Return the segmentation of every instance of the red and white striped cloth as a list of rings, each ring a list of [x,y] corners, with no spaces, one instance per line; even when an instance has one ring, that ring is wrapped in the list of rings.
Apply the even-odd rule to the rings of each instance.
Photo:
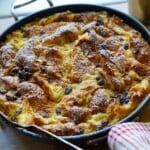
[[[144,123],[130,122],[132,123],[127,123],[119,124],[113,127],[110,131],[108,137],[108,143],[110,150],[150,150],[150,123]]]

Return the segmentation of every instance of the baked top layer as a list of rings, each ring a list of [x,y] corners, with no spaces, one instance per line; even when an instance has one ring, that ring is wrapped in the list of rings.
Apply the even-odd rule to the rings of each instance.
[[[111,15],[104,11],[98,12],[93,12],[75,13],[67,11],[62,13],[58,13],[41,19],[37,19],[8,35],[5,42],[1,42],[0,53],[0,110],[8,116],[10,120],[14,121],[22,125],[26,125],[35,124],[58,135],[71,135],[86,134],[104,128],[117,122],[133,111],[150,91],[150,46],[142,37],[140,33],[129,26],[121,19],[115,15]]]

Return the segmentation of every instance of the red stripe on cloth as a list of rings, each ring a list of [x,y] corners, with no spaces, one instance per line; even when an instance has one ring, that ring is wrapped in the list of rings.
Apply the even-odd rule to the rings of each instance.
[[[128,126],[118,126],[119,131],[120,130],[125,134],[126,132],[126,136],[128,133],[128,135],[133,142],[134,139],[134,142],[140,142],[140,139],[134,136],[136,135],[133,133],[131,133],[135,130],[130,130],[132,129]]]
[[[144,149],[144,150],[148,148],[150,149],[150,123],[136,123],[132,122],[134,123],[125,123],[117,125],[111,129],[110,133],[109,131],[108,140],[109,146],[111,149],[113,145],[113,147],[117,147],[116,145],[117,143],[120,147],[124,147],[123,149],[127,146],[125,145],[129,146],[126,148],[130,150],[131,148],[136,150],[140,149],[138,150]],[[113,150],[115,150],[114,148]]]
[[[121,141],[117,141],[117,144],[118,142],[121,146],[126,147],[126,145],[122,142]],[[111,135],[109,135],[109,139],[110,138],[115,141],[117,140],[115,139],[113,139],[115,138]]]
[[[119,136],[125,132],[118,133],[118,130],[111,130],[111,131],[113,134],[112,135],[114,139],[114,141],[118,142],[117,137],[118,139],[118,135]],[[125,140],[123,141],[126,142],[131,145],[138,150],[138,147],[133,143],[131,142],[133,141],[128,140],[126,137],[122,136],[120,137]],[[128,146],[129,146],[129,145],[128,144]]]
[[[150,144],[150,139],[149,141],[150,135],[150,126],[148,126],[145,124],[142,123],[140,124],[143,129],[144,127],[144,132],[140,133],[145,135],[143,136],[142,137],[143,141],[146,141],[144,142]],[[149,137],[147,136],[148,134],[149,132]],[[149,123],[149,125],[150,125],[150,124]]]

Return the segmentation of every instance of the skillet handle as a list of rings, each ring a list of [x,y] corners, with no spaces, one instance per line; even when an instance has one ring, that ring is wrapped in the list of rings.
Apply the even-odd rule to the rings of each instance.
[[[23,128],[28,130],[26,131],[30,131],[31,130],[32,131],[37,130],[44,133],[45,134],[46,134],[51,137],[58,141],[59,142],[60,142],[66,145],[66,147],[67,145],[69,149],[74,150],[83,150],[83,149],[66,140],[62,138],[61,137],[56,135],[51,132],[44,129],[36,125],[29,125],[31,126],[27,126]]]
[[[14,0],[12,4],[11,5],[10,11],[12,16],[13,16],[13,17],[15,21],[19,20],[15,12],[15,9],[23,7],[36,1],[38,0],[28,0],[28,1],[21,4],[17,4],[19,5],[15,4],[16,2],[16,0]],[[50,7],[54,6],[53,5],[52,0],[46,0]]]

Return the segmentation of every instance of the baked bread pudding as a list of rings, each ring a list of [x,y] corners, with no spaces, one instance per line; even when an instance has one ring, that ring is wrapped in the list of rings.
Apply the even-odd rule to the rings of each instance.
[[[19,29],[7,35],[6,40],[0,44],[0,111],[4,113],[10,120],[16,122],[21,125],[29,125],[34,124],[54,133],[58,135],[72,135],[87,134],[104,128],[118,122],[129,114],[137,107],[150,91],[150,46],[142,37],[140,33],[128,25],[120,18],[104,11],[98,12],[91,12],[75,13],[68,11],[60,13],[57,13],[41,19],[37,19],[23,26]]]

